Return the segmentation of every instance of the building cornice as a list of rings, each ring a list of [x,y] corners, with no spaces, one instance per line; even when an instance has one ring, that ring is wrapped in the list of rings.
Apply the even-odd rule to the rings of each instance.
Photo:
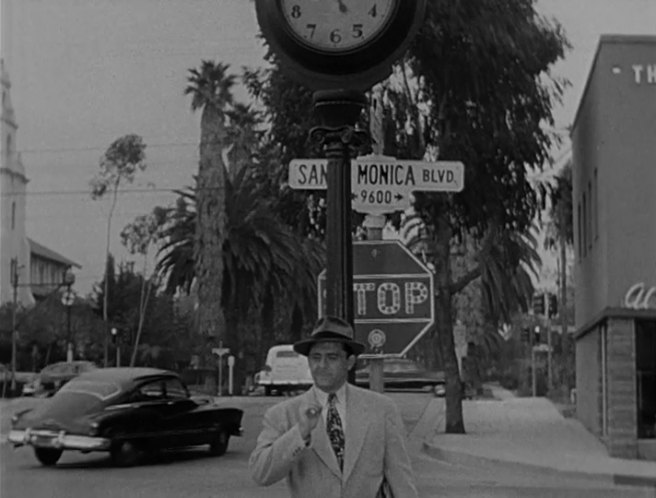
[[[656,320],[656,308],[642,309],[637,309],[621,307],[607,307],[582,326],[578,328],[574,335],[576,340],[580,339],[595,329],[598,324],[610,318],[637,319]]]

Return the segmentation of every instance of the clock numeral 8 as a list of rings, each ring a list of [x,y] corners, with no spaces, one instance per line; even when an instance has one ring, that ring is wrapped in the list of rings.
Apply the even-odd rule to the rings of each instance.
[[[301,9],[299,5],[294,5],[292,8],[291,13],[291,17],[295,19],[296,19],[300,18],[302,14]]]

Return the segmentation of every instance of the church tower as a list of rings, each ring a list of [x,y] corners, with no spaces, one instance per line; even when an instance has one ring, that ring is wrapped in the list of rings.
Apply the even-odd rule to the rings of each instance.
[[[4,59],[0,59],[0,77],[2,97],[0,119],[0,305],[13,300],[13,276],[15,271],[18,276],[18,301],[26,307],[34,302],[29,287],[20,284],[25,284],[29,278],[29,248],[26,236],[26,186],[28,181],[22,161],[16,147],[17,125],[10,97],[10,85],[9,75],[5,67]]]

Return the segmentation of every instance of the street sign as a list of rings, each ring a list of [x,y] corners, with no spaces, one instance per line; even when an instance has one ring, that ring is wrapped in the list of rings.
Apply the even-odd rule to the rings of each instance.
[[[353,280],[355,337],[366,346],[365,354],[404,355],[430,328],[434,322],[434,294],[433,273],[401,243],[395,240],[358,241],[353,244]],[[325,313],[326,275],[325,269],[318,277],[318,302],[321,313]]]
[[[61,301],[64,306],[72,306],[74,303],[75,297],[75,293],[71,290],[66,290],[62,295]]]
[[[407,209],[410,205],[410,192],[417,191],[461,192],[464,187],[464,164],[458,161],[438,161],[434,162],[399,160],[393,157],[372,155],[357,158],[351,161],[352,206],[354,210],[370,214],[379,214]],[[289,184],[291,188],[312,190],[325,189],[327,185],[327,159],[293,159],[289,166]]]
[[[221,357],[230,352],[230,349],[228,348],[224,348],[220,347],[222,348],[212,348],[211,351],[214,354],[220,357]]]
[[[418,191],[438,191],[461,192],[464,187],[464,164],[459,161],[440,161],[430,162],[422,161],[400,160],[387,156],[364,156],[351,161],[352,187],[355,194],[359,189],[384,188],[405,192]],[[327,159],[292,159],[289,165],[289,187],[296,189],[327,189]]]

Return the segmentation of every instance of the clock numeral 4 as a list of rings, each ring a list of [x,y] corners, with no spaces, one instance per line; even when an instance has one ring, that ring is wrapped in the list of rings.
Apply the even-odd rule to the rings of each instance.
[[[375,3],[372,8],[369,10],[368,14],[372,16],[370,17],[377,17],[377,6]]]

